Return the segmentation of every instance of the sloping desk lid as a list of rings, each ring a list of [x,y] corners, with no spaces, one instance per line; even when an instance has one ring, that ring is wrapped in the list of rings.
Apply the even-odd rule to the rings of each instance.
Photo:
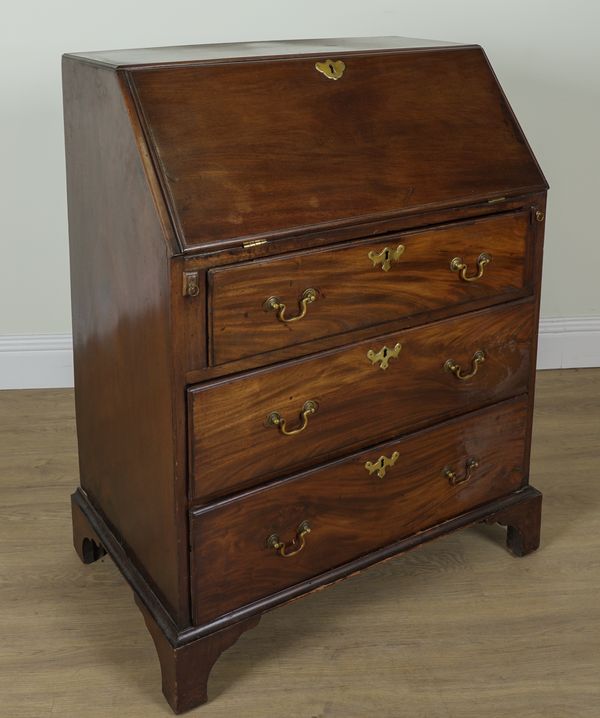
[[[449,46],[424,49],[364,50],[330,55],[287,56],[165,64],[125,68],[182,250],[189,251],[381,218],[420,210],[463,204],[544,189],[547,185],[480,47]],[[315,64],[329,59],[343,62],[343,74],[335,80],[326,74],[341,74],[342,64],[320,71]]]

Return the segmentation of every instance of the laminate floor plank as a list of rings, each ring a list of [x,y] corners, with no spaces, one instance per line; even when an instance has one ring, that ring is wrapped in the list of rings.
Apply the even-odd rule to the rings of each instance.
[[[504,551],[505,530],[497,526],[479,526],[448,536],[264,616],[258,627],[247,633],[217,661],[209,682],[209,703],[189,713],[207,718],[400,718],[474,718],[513,715],[523,718],[600,718],[600,369],[539,372],[532,456],[532,483],[544,493],[541,550],[520,560]],[[154,648],[130,591],[109,558],[83,567],[72,548],[69,495],[78,481],[73,395],[71,390],[0,391],[0,716],[10,718],[149,718],[172,715],[160,692],[160,673]]]

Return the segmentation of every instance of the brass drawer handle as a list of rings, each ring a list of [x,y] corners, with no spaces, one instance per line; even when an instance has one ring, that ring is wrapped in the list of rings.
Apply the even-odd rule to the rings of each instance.
[[[265,311],[273,311],[277,312],[277,319],[284,323],[290,323],[298,321],[306,316],[308,305],[317,299],[317,291],[312,288],[307,288],[303,293],[299,306],[300,313],[292,317],[285,317],[286,304],[280,301],[279,297],[271,296],[265,301],[264,306]]]
[[[460,365],[450,358],[444,363],[444,369],[451,372],[460,380],[467,380],[473,377],[477,373],[479,365],[485,361],[486,356],[484,350],[477,350],[474,354],[472,360],[472,370],[468,373],[464,373]]]
[[[382,455],[375,463],[368,461],[364,465],[370,476],[376,471],[378,478],[385,478],[387,468],[394,466],[399,457],[399,452],[396,451],[388,458]]]
[[[401,343],[397,343],[392,350],[385,346],[376,353],[371,348],[367,353],[367,357],[373,365],[380,361],[379,368],[383,370],[387,369],[389,365],[389,361],[393,358],[398,358],[400,352],[402,348]]]
[[[287,544],[282,542],[277,534],[271,534],[267,539],[267,547],[275,550],[280,555],[285,558],[294,556],[304,549],[306,542],[305,537],[312,531],[307,521],[302,521],[298,526],[295,538]]]
[[[454,486],[461,484],[469,480],[474,472],[479,466],[478,460],[474,458],[471,458],[467,460],[465,467],[465,474],[460,477],[448,466],[443,469],[443,473],[448,479],[451,485]]]
[[[299,433],[305,430],[308,425],[309,416],[317,412],[318,406],[315,401],[309,400],[303,405],[301,415],[301,424],[298,428],[290,430],[286,429],[286,421],[279,413],[275,412],[270,413],[267,418],[267,425],[278,427],[281,433],[287,436],[291,436]]]
[[[460,277],[463,281],[470,282],[477,281],[483,277],[485,266],[492,261],[492,256],[485,252],[480,254],[477,260],[477,264],[478,270],[477,274],[471,276],[467,276],[467,264],[464,263],[461,257],[454,257],[451,261],[450,266],[452,271],[459,272]]]
[[[390,249],[389,247],[385,247],[381,252],[377,253],[373,251],[368,251],[368,257],[372,262],[374,267],[380,264],[383,271],[387,272],[390,270],[392,262],[398,262],[400,257],[405,252],[405,245],[400,244],[394,249]]]

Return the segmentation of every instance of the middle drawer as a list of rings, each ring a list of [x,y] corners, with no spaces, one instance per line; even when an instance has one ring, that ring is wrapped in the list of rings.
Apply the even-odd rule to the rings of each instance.
[[[477,312],[383,336],[304,359],[189,388],[188,395],[191,489],[193,497],[204,501],[306,468],[401,434],[527,391],[529,378],[535,304],[528,300]]]

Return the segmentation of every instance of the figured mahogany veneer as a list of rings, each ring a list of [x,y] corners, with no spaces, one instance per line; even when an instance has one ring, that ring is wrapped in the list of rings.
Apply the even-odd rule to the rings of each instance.
[[[432,423],[528,390],[535,306],[531,300],[458,317],[383,336],[306,359],[191,388],[189,392],[192,489],[195,497],[205,499],[228,493],[337,456],[428,423]],[[306,401],[316,401],[318,410],[309,417],[305,431],[288,437],[266,421],[274,410],[285,418],[291,430],[301,424],[299,414]],[[483,349],[486,358],[470,380],[460,380],[443,366],[449,358],[459,362],[467,373],[471,368],[474,353]],[[397,358],[391,358],[385,371],[366,356],[370,349],[393,348],[398,343],[402,346]]]
[[[326,248],[210,270],[208,274],[210,311],[209,330],[212,363],[219,364],[283,347],[370,326],[375,328],[400,318],[455,305],[458,311],[466,311],[470,302],[486,300],[491,304],[517,297],[531,290],[529,257],[532,233],[531,212],[527,210],[513,213],[435,227],[430,229],[388,235],[380,239],[346,244],[334,249]],[[280,322],[274,312],[264,308],[268,297],[275,296],[285,302],[288,316],[296,315],[303,294],[309,287],[316,290],[317,298],[309,305],[305,319],[289,323]],[[469,265],[467,277],[477,274],[477,260],[484,251],[492,257],[484,269],[484,281],[465,282],[451,267],[452,260],[458,256]],[[381,255],[387,247],[391,254],[401,244],[401,253],[397,260],[390,260],[386,272],[381,259],[375,266],[369,254]]]
[[[483,521],[507,525],[507,546],[516,556],[532,552],[539,545],[541,494],[528,484],[543,239],[547,184],[481,48],[405,38],[353,38],[82,53],[63,57],[63,73],[75,379],[80,485],[72,497],[74,546],[81,560],[90,564],[107,552],[131,586],[159,656],[164,694],[176,713],[206,701],[208,676],[216,658],[271,609],[451,531]]]
[[[226,612],[311,577],[379,547],[392,543],[521,487],[523,480],[527,398],[520,398],[373,448],[367,451],[288,479],[261,487],[193,512],[192,533],[192,573],[194,621],[199,625]],[[267,537],[276,533],[285,543],[294,540],[298,525],[307,520],[311,529],[304,548],[296,557],[284,558],[267,545]],[[383,455],[390,458],[395,451],[400,455],[383,477],[365,470],[365,462],[375,462]],[[480,465],[465,482],[453,486],[443,471],[451,466],[463,478],[468,460],[476,458]],[[223,576],[227,576],[227,593],[223,594]]]
[[[129,76],[133,94],[141,110],[150,149],[160,169],[165,194],[174,217],[180,242],[187,249],[212,246],[217,242],[231,242],[233,238],[268,236],[311,225],[323,226],[439,204],[454,205],[462,201],[503,196],[507,191],[544,189],[545,182],[510,115],[510,111],[480,47],[452,47],[437,51],[377,52],[346,56],[344,77],[333,82],[315,70],[315,58],[307,57],[204,65],[139,67]]]

